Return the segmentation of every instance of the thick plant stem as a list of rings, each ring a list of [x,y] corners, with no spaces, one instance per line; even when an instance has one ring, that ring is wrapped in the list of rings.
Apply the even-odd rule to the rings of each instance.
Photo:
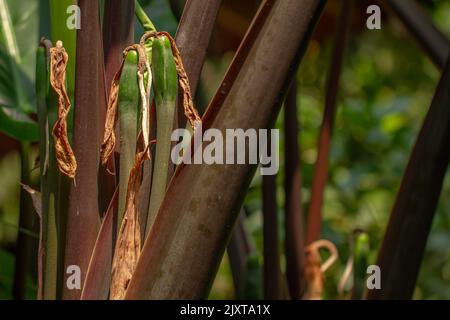
[[[304,277],[305,258],[304,251],[303,212],[301,198],[300,152],[298,140],[297,95],[297,82],[294,78],[285,101],[284,117],[285,131],[285,179],[284,183],[285,193],[285,235],[286,274],[290,296],[293,299],[301,299],[305,288]]]
[[[123,51],[127,46],[133,44],[134,30],[134,14],[135,6],[134,1],[126,0],[110,0],[105,2],[105,14],[103,22],[103,43],[105,62],[105,70],[106,92],[109,93],[112,80],[122,61]]]
[[[263,275],[264,299],[279,299],[282,297],[281,292],[281,279],[280,258],[279,249],[278,226],[278,211],[276,195],[277,191],[276,179],[277,175],[269,175],[263,176],[262,189],[263,211],[263,232],[264,254]],[[267,144],[270,145],[270,140]]]
[[[319,239],[321,230],[322,218],[322,211],[323,199],[328,178],[328,167],[331,139],[336,113],[339,84],[350,23],[352,0],[343,0],[341,12],[336,32],[326,90],[326,100],[320,132],[318,146],[318,154],[314,169],[311,200],[308,213],[308,224],[306,242],[309,244]]]
[[[99,101],[99,83],[103,76],[98,73],[100,69],[98,52],[101,48],[101,41],[98,0],[80,0],[79,4],[83,17],[81,21],[81,29],[77,34],[77,65],[74,120],[74,150],[78,165],[75,179],[71,182],[66,234],[66,244],[63,295],[63,299],[79,299],[89,261],[96,239],[100,224],[98,189],[98,181],[100,142],[99,131],[99,112],[101,107]],[[79,266],[81,273],[81,287],[70,290],[67,286],[67,278],[71,275],[66,273],[67,266]]]
[[[244,196],[256,168],[256,165],[203,165],[179,165],[167,190],[167,192],[151,231],[146,240],[140,257],[126,294],[126,299],[155,299],[206,298],[224,251],[237,215],[241,207]],[[203,119],[203,129],[216,128],[224,133],[226,128],[270,128],[274,123],[279,110],[276,101],[281,101],[309,41],[310,36],[323,8],[324,2],[315,0],[300,1],[296,0],[274,1],[264,1],[219,90],[209,107]],[[295,25],[291,21],[298,21]],[[241,112],[245,108],[246,112]]]
[[[16,256],[14,278],[13,295],[14,299],[19,300],[25,299],[26,286],[29,266],[31,262],[31,247],[33,239],[30,235],[20,231],[21,230],[32,230],[33,222],[37,224],[37,217],[33,211],[31,199],[25,190],[21,187],[20,194],[20,202],[19,206],[20,210],[19,221],[19,230],[17,239]],[[21,169],[21,182],[26,185],[30,184],[30,142],[21,142],[20,145]]]
[[[413,294],[422,259],[441,191],[443,182],[450,159],[450,149],[448,145],[450,138],[450,81],[450,58],[445,67],[430,108],[426,116],[409,160],[389,221],[376,264],[381,268],[381,290],[369,290],[367,299],[411,299]]]

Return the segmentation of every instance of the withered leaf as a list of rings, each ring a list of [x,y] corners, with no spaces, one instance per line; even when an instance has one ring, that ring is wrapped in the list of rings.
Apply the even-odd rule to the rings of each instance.
[[[74,178],[77,166],[76,160],[68,139],[67,132],[67,125],[66,118],[70,110],[71,104],[65,88],[66,78],[66,68],[68,60],[68,55],[62,45],[62,41],[58,41],[55,47],[50,49],[51,60],[50,67],[50,83],[58,98],[58,118],[56,121],[52,131],[55,142],[55,153],[58,166],[61,172],[70,178]]]

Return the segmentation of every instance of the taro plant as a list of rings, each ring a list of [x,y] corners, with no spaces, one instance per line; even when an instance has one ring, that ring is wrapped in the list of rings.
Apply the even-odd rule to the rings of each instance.
[[[38,299],[194,299],[207,297],[227,245],[237,296],[251,298],[322,299],[325,288],[324,274],[338,259],[337,247],[330,241],[321,239],[322,210],[341,74],[355,1],[342,0],[328,77],[324,112],[318,140],[318,152],[306,225],[303,214],[298,115],[297,70],[325,6],[326,0],[262,0],[220,85],[204,113],[198,111],[194,102],[200,83],[200,74],[222,1],[168,1],[180,22],[175,35],[157,28],[147,14],[146,6],[150,1],[112,0],[49,0],[25,6],[23,1],[0,0],[0,129],[20,142],[21,167],[20,228],[27,230],[38,229],[37,240],[20,231],[17,243],[14,294],[16,298],[24,298],[29,263],[36,261]],[[342,295],[353,299],[411,297],[423,251],[449,159],[445,146],[449,133],[449,65],[441,51],[449,49],[448,42],[424,15],[417,21],[411,21],[411,12],[397,1],[389,0],[391,5],[444,73],[414,149],[398,194],[378,260],[379,264],[389,270],[379,291],[367,292],[364,287],[370,248],[368,233],[358,231],[352,240],[350,259],[340,285]],[[174,161],[173,129],[187,128],[194,138],[187,143],[194,154],[176,154],[180,158],[192,160],[197,149],[208,145],[203,141],[196,146],[196,138],[210,128],[224,134],[229,128],[269,129],[274,126],[283,101],[285,146],[284,183],[284,252],[280,251],[276,176],[264,176],[262,183],[264,266],[262,271],[245,225],[244,197],[257,168],[257,164],[187,164]],[[31,19],[15,19],[13,10],[26,16],[33,11],[48,16],[49,26],[41,21],[39,28],[42,38],[21,43],[24,30],[38,27],[38,22]],[[419,249],[404,260],[397,258],[410,249],[411,231],[418,235],[412,243]],[[37,182],[30,178],[33,158],[40,174]],[[347,296],[344,291],[349,278],[353,280]],[[38,157],[31,152],[36,141]],[[329,251],[326,260],[320,249]],[[36,256],[32,246],[37,242]]]

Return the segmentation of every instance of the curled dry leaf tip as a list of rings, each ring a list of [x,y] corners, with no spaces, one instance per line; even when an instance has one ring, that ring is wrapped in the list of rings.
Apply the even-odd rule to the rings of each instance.
[[[305,248],[306,259],[305,272],[305,277],[307,284],[307,288],[303,299],[316,300],[321,300],[324,286],[324,274],[338,258],[338,252],[336,246],[331,242],[322,238],[312,243]],[[323,264],[319,250],[321,249],[326,249],[330,255],[328,259]]]
[[[57,96],[58,108],[58,117],[52,131],[55,142],[55,153],[58,166],[61,172],[70,178],[74,178],[77,166],[75,156],[69,142],[67,131],[67,116],[70,110],[71,104],[66,89],[66,70],[68,59],[68,55],[62,45],[62,41],[57,41],[56,47],[50,48],[50,84]]]

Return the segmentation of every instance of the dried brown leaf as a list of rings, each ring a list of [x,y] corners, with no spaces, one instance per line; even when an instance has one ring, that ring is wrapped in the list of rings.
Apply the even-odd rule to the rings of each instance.
[[[70,178],[74,178],[77,166],[76,160],[68,139],[67,132],[67,125],[66,118],[70,110],[71,104],[65,88],[66,78],[66,70],[68,59],[68,55],[63,46],[61,41],[57,41],[56,47],[50,49],[51,60],[50,67],[50,83],[58,98],[58,118],[53,128],[53,135],[55,142],[55,153],[58,166],[61,172]]]
[[[141,252],[141,232],[140,221],[138,211],[138,196],[142,178],[142,168],[144,161],[148,159],[148,146],[144,151],[138,152],[135,159],[135,163],[131,171],[128,183],[126,204],[124,216],[119,232],[112,268],[112,275],[110,299],[123,299],[130,280],[134,271]]]
[[[134,44],[133,48],[138,52],[139,58],[138,68],[139,88],[141,96],[143,119],[146,122],[140,135],[138,139],[139,144],[143,145],[141,151],[136,153],[135,162],[130,172],[128,183],[124,217],[118,234],[118,238],[112,266],[112,273],[110,294],[110,298],[115,300],[124,298],[129,282],[131,279],[141,252],[141,224],[138,212],[138,197],[142,180],[143,164],[150,156],[148,139],[145,139],[144,135],[149,135],[149,128],[150,122],[148,116],[148,103],[147,99],[150,93],[150,81],[145,88],[143,74],[145,70],[149,70],[144,46]]]
[[[327,240],[322,239],[314,242],[307,246],[305,250],[306,257],[305,270],[305,279],[307,283],[307,288],[303,299],[316,300],[321,300],[324,287],[324,274],[338,258],[338,253],[335,245],[331,242]],[[322,264],[322,261],[319,250],[322,248],[328,250],[330,254],[329,258]]]

